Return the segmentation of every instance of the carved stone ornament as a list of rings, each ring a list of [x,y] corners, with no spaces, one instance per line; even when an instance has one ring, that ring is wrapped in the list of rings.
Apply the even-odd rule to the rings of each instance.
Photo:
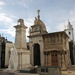
[[[24,25],[24,20],[23,19],[19,19],[18,21],[18,25]]]

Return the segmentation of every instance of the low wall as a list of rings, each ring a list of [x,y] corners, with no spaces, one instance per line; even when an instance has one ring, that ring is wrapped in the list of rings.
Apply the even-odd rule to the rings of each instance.
[[[37,68],[37,73],[41,75],[61,75],[61,67],[57,66],[52,67],[54,66],[41,66]]]

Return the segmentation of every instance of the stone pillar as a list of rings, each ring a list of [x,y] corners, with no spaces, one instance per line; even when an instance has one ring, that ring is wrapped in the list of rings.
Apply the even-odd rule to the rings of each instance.
[[[44,66],[46,66],[46,55],[44,51]]]
[[[62,70],[66,70],[66,68],[64,58],[64,54],[62,54]]]
[[[50,51],[48,54],[48,66],[50,66],[51,65],[50,60],[51,62]]]
[[[26,30],[27,28],[24,24],[24,20],[23,19],[19,19],[18,22],[19,24],[13,27],[17,30],[16,31],[15,44],[15,46],[17,50],[18,54],[18,59],[19,57],[18,61],[19,61],[18,65],[18,69],[23,69],[30,66],[30,52],[31,51],[27,50],[26,41]]]
[[[45,56],[46,65],[47,67],[47,52]]]
[[[19,24],[21,25],[17,25],[13,27],[16,28],[16,32],[15,43],[15,47],[18,49],[27,49],[26,44],[26,31],[27,27],[25,25]]]
[[[61,66],[61,55],[62,54],[58,53],[58,66]]]
[[[49,57],[50,59],[50,67],[52,63],[51,62],[52,62],[51,57],[51,51]]]

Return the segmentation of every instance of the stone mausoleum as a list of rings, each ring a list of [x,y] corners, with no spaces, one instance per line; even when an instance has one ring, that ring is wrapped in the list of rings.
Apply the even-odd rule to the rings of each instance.
[[[40,10],[36,11],[38,12],[38,16],[36,17],[35,18],[34,23],[29,29],[29,34],[28,39],[29,37],[29,41],[30,42],[26,43],[26,32],[27,26],[24,25],[24,21],[23,19],[19,19],[17,24],[18,25],[14,26],[16,32],[15,39],[15,44],[14,44],[17,50],[18,54],[18,68],[19,70],[22,69],[33,66],[59,66],[64,70],[68,69],[71,65],[71,64],[74,65],[75,63],[75,51],[73,47],[74,45],[73,46],[74,39],[74,35],[73,30],[74,30],[72,26],[68,20],[68,25],[66,27],[64,31],[49,33],[47,31],[46,26],[42,20],[40,20]],[[1,46],[0,51],[0,67],[3,68],[7,66],[8,66],[9,60],[9,54],[8,54],[11,48],[12,44],[13,43],[9,41],[3,37],[0,36],[0,48]]]
[[[15,46],[18,53],[18,68],[19,70],[22,69],[32,66],[30,64],[30,52],[31,51],[27,50],[26,39],[26,32],[27,26],[24,25],[24,20],[23,19],[19,19],[17,25],[13,27],[16,29],[15,42]]]
[[[34,24],[30,27],[29,32],[29,37],[28,35],[29,39],[29,47],[31,54],[30,59],[31,59],[30,61],[32,66],[37,66],[35,65],[42,66],[61,66],[62,70],[64,70],[68,69],[71,65],[70,51],[69,46],[69,41],[72,41],[73,39],[73,30],[72,25],[69,31],[69,29],[65,29],[65,31],[56,32],[50,33],[48,33],[45,25],[42,21],[41,19],[40,21],[40,16],[39,14],[40,10],[38,10],[38,15],[39,16],[35,17]],[[70,22],[69,21],[67,26],[70,26]],[[71,40],[68,39],[72,38],[71,39]],[[68,34],[69,32],[69,36]]]
[[[7,38],[3,37],[0,33],[0,68],[3,68],[8,67],[9,60],[10,50],[12,46],[12,42],[7,40]]]

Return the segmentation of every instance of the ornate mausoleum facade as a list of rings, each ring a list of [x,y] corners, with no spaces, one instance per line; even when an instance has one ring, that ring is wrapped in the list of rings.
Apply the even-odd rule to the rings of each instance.
[[[69,68],[71,63],[70,62],[70,56],[69,52],[70,54],[69,50],[68,39],[69,38],[65,32],[64,31],[60,32],[50,33],[42,35],[43,36],[44,48],[44,58],[45,62],[44,65],[47,66],[61,66],[62,68],[62,70],[67,70],[65,69]]]
[[[35,17],[34,24],[30,27],[29,32],[29,37],[28,35],[29,39],[29,47],[31,55],[30,56],[30,61],[32,66],[37,66],[35,65],[42,66],[61,66],[62,70],[65,70],[69,68],[71,64],[70,57],[69,43],[68,43],[69,41],[68,40],[69,38],[65,31],[50,33],[48,33],[45,25],[40,19],[40,15],[39,14],[40,10],[38,10],[38,15],[39,16]]]

